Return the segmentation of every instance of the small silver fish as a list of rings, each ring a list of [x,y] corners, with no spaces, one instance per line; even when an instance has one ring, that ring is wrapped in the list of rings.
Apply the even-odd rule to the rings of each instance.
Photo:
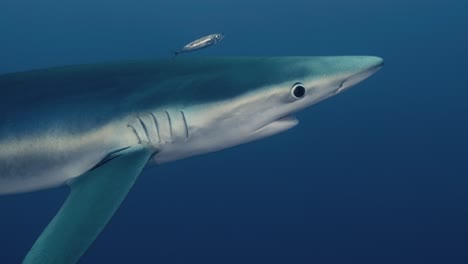
[[[177,51],[174,52],[174,56],[176,56],[182,53],[192,52],[193,51],[208,47],[218,43],[219,42],[225,37],[222,33],[214,33],[216,34],[211,34],[198,39],[191,42],[186,45],[181,49]]]

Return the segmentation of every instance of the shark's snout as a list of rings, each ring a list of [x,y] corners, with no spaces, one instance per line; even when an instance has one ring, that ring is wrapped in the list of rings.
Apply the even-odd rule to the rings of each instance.
[[[335,92],[336,94],[341,92],[363,81],[368,78],[383,67],[384,63],[383,59],[379,57],[369,56],[363,57],[356,57],[355,65],[354,68],[355,70],[348,73],[346,77],[342,80],[340,82]]]
[[[383,66],[384,64],[384,60],[382,58],[374,56],[367,56],[362,58],[366,58],[364,59],[363,59],[365,64],[368,64],[368,66],[370,69],[379,68]]]

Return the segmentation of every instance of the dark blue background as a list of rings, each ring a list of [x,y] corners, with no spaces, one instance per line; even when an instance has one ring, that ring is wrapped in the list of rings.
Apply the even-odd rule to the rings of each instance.
[[[144,173],[114,218],[83,259],[83,263],[428,263],[468,263],[468,22],[468,2],[459,0],[436,1],[432,0],[363,0],[359,1],[331,0],[263,0],[199,1],[179,0],[92,0],[0,0],[0,73],[56,65],[169,56],[169,51],[205,34],[220,31],[228,36],[220,45],[192,55],[377,55],[386,59],[386,66],[372,78],[347,92],[299,114],[300,125],[284,134],[221,152],[180,161],[153,168]],[[0,263],[18,263],[60,206],[67,193],[66,188],[29,194],[0,197]]]

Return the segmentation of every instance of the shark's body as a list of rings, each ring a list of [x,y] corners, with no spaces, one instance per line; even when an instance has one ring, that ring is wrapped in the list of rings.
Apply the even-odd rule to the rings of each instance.
[[[95,219],[96,231],[89,224],[86,215],[91,214],[89,207],[82,209],[82,204],[89,203],[107,191],[104,183],[95,183],[96,175],[121,174],[122,179],[109,177],[110,182],[120,182],[129,189],[132,183],[127,175],[138,176],[140,170],[148,164],[158,164],[222,149],[272,135],[293,127],[298,122],[291,114],[336,94],[368,77],[382,66],[382,59],[374,57],[275,57],[271,58],[201,58],[74,66],[0,75],[0,87],[2,94],[0,101],[0,194],[26,192],[69,184],[72,188],[72,194],[60,212],[29,253],[24,263],[57,263],[77,260],[105,225],[127,192],[115,193],[115,200],[108,197],[109,205],[103,202],[97,210],[103,212],[103,220]],[[84,222],[91,231],[86,243],[81,240],[66,246],[66,242],[76,238],[63,238],[60,229],[76,228],[84,238],[86,232],[77,227]],[[82,210],[79,217],[72,218],[79,223],[72,226],[65,219]],[[69,253],[61,253],[59,249],[48,251],[60,241]],[[73,189],[86,193],[73,195]],[[85,196],[89,189],[93,190],[92,196]],[[113,187],[112,192],[121,188]]]

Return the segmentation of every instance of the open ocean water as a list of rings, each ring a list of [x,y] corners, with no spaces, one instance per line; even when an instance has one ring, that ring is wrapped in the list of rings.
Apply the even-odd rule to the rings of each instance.
[[[299,114],[300,125],[280,135],[217,153],[192,158],[149,169],[141,177],[108,226],[83,258],[81,263],[423,263],[468,263],[468,1],[456,0],[348,0],[264,0],[200,1],[178,0],[97,0],[0,0],[0,73],[68,64],[169,57],[170,51],[208,33],[223,32],[227,36],[219,45],[187,56],[374,55],[385,58],[385,67],[368,80],[345,92]],[[68,189],[61,188],[33,193],[0,197],[0,263],[19,263],[65,199]]]

